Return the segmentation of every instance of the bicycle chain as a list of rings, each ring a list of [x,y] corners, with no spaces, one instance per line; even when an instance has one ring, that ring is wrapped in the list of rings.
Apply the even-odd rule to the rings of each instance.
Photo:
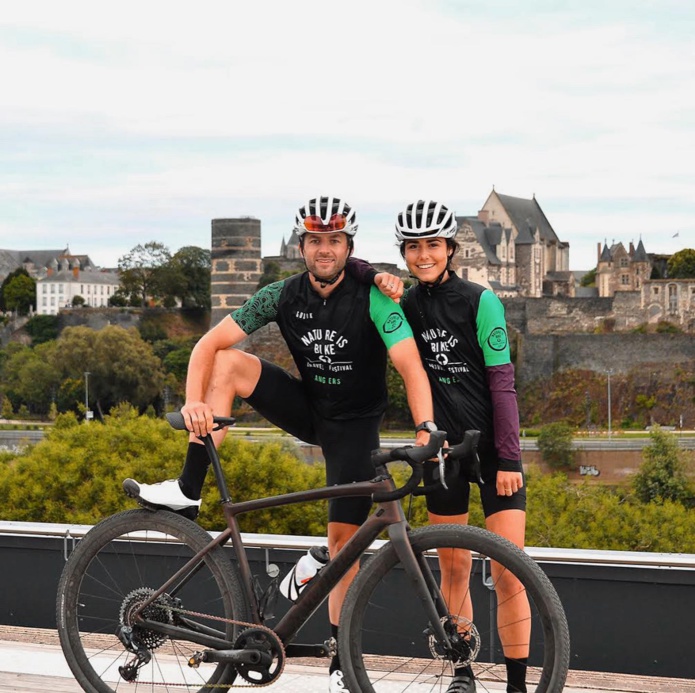
[[[228,684],[215,684],[203,683],[204,688],[256,688],[265,687],[275,682],[280,676],[284,670],[286,659],[284,646],[276,634],[272,629],[260,624],[240,621],[174,607],[167,607],[173,612],[191,616],[201,617],[209,619],[260,630],[267,631],[280,646],[282,658],[280,670],[274,675],[273,679],[265,683],[248,683],[237,685],[236,683]],[[139,682],[145,685],[152,685],[178,687],[190,687],[197,684],[158,682],[141,682]]]

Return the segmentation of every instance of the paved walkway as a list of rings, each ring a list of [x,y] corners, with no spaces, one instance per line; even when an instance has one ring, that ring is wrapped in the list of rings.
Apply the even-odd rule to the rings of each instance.
[[[18,628],[0,626],[0,693],[48,691],[52,693],[80,693],[81,689],[72,676],[57,642],[57,633],[51,630]],[[572,671],[569,676],[565,693],[695,693],[695,680],[672,679],[591,672]],[[273,692],[327,693],[327,676],[325,667],[293,664],[286,664],[285,670],[278,681],[266,689]],[[478,693],[498,693],[505,690],[505,686],[496,682],[480,681],[478,685]]]

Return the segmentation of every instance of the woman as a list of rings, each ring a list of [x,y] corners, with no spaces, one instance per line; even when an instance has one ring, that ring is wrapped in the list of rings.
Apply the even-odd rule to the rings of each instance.
[[[520,457],[518,409],[503,306],[492,291],[457,276],[450,266],[458,247],[455,239],[457,224],[453,211],[438,202],[422,200],[411,204],[398,215],[395,227],[401,254],[417,284],[407,291],[401,303],[412,329],[432,388],[436,426],[447,432],[449,445],[459,443],[468,428],[482,431],[479,451],[483,484],[479,484],[487,528],[524,548],[526,494]],[[500,573],[494,562],[492,567],[498,606],[498,629],[505,656],[508,692],[526,693],[525,679],[530,637],[530,614],[528,600],[519,583]],[[460,476],[426,498],[430,523],[468,523],[470,483],[463,469]],[[447,562],[441,555],[442,586],[451,610],[473,619],[468,587],[472,560],[469,553],[457,561],[457,572],[446,570]],[[476,690],[471,667],[457,669],[448,693],[469,693]],[[460,595],[454,597],[451,588],[456,588]]]

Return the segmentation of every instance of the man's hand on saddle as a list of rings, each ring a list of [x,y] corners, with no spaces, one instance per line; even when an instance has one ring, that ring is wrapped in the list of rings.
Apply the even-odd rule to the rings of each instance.
[[[207,435],[213,431],[213,413],[211,407],[203,401],[194,401],[188,402],[183,406],[181,410],[187,429],[194,434],[201,437]]]

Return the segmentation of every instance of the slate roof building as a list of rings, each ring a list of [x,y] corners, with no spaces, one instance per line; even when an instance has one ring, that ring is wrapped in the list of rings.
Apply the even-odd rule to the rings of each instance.
[[[535,198],[525,199],[498,193],[493,189],[477,216],[456,217],[459,225],[457,236],[460,248],[457,260],[460,275],[472,281],[488,286],[501,296],[575,296],[575,277],[569,270],[569,244],[560,240]]]

